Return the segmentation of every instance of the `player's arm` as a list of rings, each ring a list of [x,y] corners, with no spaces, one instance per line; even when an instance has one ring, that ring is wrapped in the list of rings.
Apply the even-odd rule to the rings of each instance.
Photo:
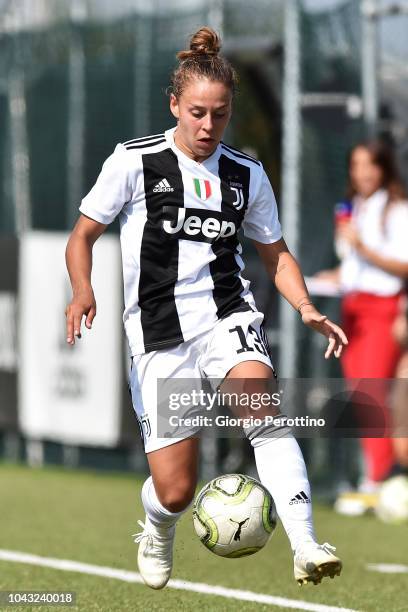
[[[275,242],[266,244],[254,240],[254,243],[270,277],[283,297],[301,314],[303,323],[327,337],[330,342],[325,354],[326,360],[334,353],[335,357],[340,357],[343,348],[348,342],[343,330],[318,311],[312,303],[300,268],[296,260],[290,252],[283,238]]]
[[[71,282],[73,297],[66,309],[67,341],[72,346],[75,342],[75,337],[81,338],[81,324],[83,316],[86,316],[85,326],[90,329],[96,313],[96,303],[91,283],[92,259],[92,249],[95,242],[105,230],[107,226],[81,214],[70,236],[66,249],[66,263]]]

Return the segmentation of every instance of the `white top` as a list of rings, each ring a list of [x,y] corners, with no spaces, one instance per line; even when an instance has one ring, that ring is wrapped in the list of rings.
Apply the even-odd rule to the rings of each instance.
[[[385,225],[383,221],[383,212],[388,200],[388,192],[381,189],[365,200],[355,197],[352,215],[352,220],[356,226],[363,244],[375,251],[381,256],[403,262],[408,262],[408,202],[402,201],[391,204],[386,214]],[[365,292],[380,296],[390,296],[395,295],[401,291],[404,284],[403,280],[378,268],[360,256],[355,249],[351,249],[349,253],[342,261],[340,271],[340,280],[343,292],[347,293],[354,291]]]
[[[80,209],[83,214],[103,224],[110,224],[118,214],[120,223],[125,299],[124,323],[132,355],[176,345],[212,328],[216,321],[233,312],[256,309],[249,284],[240,274],[244,268],[237,233],[241,226],[246,236],[263,243],[273,243],[282,237],[273,190],[260,162],[222,143],[208,159],[201,163],[192,160],[175,146],[173,128],[161,134],[118,144],[114,152],[105,162],[95,185],[83,200]]]

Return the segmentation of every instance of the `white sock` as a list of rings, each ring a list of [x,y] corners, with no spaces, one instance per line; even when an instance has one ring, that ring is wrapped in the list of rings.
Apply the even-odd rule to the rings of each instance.
[[[179,512],[173,513],[166,509],[160,502],[157,496],[151,475],[149,476],[143,485],[141,495],[143,506],[148,517],[153,524],[159,527],[169,528],[176,524],[177,521],[187,509],[187,508]]]
[[[295,552],[297,545],[306,541],[316,541],[314,531],[312,515],[311,493],[305,463],[297,441],[292,436],[279,438],[260,438],[252,440],[257,468],[260,480],[271,494],[274,500],[277,512],[289,539],[292,548]]]

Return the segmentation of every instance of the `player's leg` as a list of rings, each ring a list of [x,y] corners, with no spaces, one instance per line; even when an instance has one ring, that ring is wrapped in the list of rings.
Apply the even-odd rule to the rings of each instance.
[[[197,481],[198,467],[199,439],[195,438],[189,438],[149,453],[147,455],[151,475],[146,482],[142,492],[142,499],[157,501],[165,510],[169,514],[175,514],[182,513],[189,505],[193,498]],[[154,511],[150,519],[155,520]],[[166,522],[164,516],[162,521]]]
[[[193,498],[197,481],[198,457],[198,438],[189,438],[149,453],[147,455],[151,475],[146,480],[142,489],[142,501],[149,522],[159,527],[166,528],[173,527],[190,504]]]
[[[297,442],[288,429],[275,429],[271,426],[257,428],[249,428],[246,432],[254,449],[255,459],[260,480],[272,495],[280,519],[289,539],[294,555],[294,570],[295,578],[300,584],[311,581],[318,584],[324,576],[332,576],[340,574],[342,565],[340,559],[333,554],[336,549],[328,544],[319,545],[316,541],[314,530],[312,513],[311,490],[303,455]],[[273,379],[273,370],[264,363],[250,361],[242,362],[231,369],[223,383],[228,387],[237,378],[248,382],[246,393],[265,393],[268,389],[267,380]]]
[[[142,531],[136,535],[135,542],[139,543],[138,558],[139,570],[146,584],[155,589],[163,588],[171,575],[173,556],[173,546],[176,522],[188,507],[194,494],[197,478],[198,440],[192,437],[192,432],[176,432],[177,437],[167,437],[168,431],[160,432],[160,415],[162,398],[160,394],[160,379],[171,381],[178,378],[193,377],[196,373],[192,364],[196,363],[197,357],[193,341],[166,351],[157,351],[134,358],[130,381],[133,403],[140,426],[151,474],[144,483],[142,490],[142,500],[146,515],[145,522],[139,521]]]
[[[147,454],[151,474],[144,483],[142,490],[142,500],[146,515],[145,522],[138,521],[144,531],[136,535],[135,541],[139,543],[138,558],[139,570],[146,584],[152,588],[159,589],[166,585],[171,574],[173,562],[173,546],[176,523],[188,507],[193,497],[197,480],[198,446],[198,439],[190,438]]]
[[[333,548],[327,545],[319,546],[315,540],[312,517],[310,487],[303,457],[298,444],[289,430],[285,425],[272,423],[248,428],[245,432],[253,447],[260,480],[269,491],[274,499],[279,516],[286,531],[295,554],[295,578],[300,581],[307,580],[318,582],[325,575],[332,575],[340,573],[341,561],[333,555]],[[274,386],[275,378],[264,333],[261,327],[262,317],[259,313],[236,313],[216,326],[213,333],[214,338],[210,345],[210,349],[202,362],[202,366],[207,376],[223,380],[221,391],[230,393],[238,388],[247,395],[269,393]],[[258,409],[255,417],[264,417],[266,412]]]
[[[300,542],[315,540],[311,507],[311,491],[303,456],[296,440],[287,427],[277,429],[271,425],[264,428],[252,427],[244,430],[254,450],[255,459],[260,480],[269,491],[274,499],[278,514],[290,541],[292,549],[296,550]],[[272,389],[267,381],[273,382],[273,370],[265,364],[253,360],[240,363],[231,369],[225,379],[222,389],[233,387],[236,379],[245,380],[243,390],[249,397],[256,393],[266,393]],[[264,416],[258,409],[255,415],[258,419]]]

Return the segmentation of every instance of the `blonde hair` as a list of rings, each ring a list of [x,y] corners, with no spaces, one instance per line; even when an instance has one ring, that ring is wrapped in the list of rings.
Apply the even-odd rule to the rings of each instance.
[[[194,78],[206,78],[212,81],[221,82],[231,89],[231,93],[235,93],[238,80],[235,70],[227,59],[219,55],[221,47],[221,41],[217,33],[212,29],[208,27],[202,27],[196,33],[191,36],[190,41],[189,49],[180,51],[176,56],[179,62],[172,75],[169,91],[174,94],[176,98],[180,97],[188,82]]]

